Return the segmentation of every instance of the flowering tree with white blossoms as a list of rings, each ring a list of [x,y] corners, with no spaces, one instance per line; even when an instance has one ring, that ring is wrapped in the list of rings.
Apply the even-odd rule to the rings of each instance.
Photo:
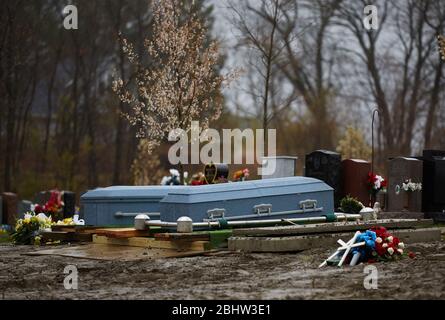
[[[225,75],[219,75],[216,71],[220,58],[218,43],[214,41],[208,42],[206,25],[192,12],[183,15],[188,6],[178,0],[157,0],[154,5],[152,39],[146,39],[144,45],[149,58],[150,64],[146,66],[142,64],[142,60],[136,53],[132,44],[121,36],[123,50],[136,71],[133,82],[126,83],[121,79],[113,80],[113,90],[118,94],[121,101],[131,106],[131,112],[125,115],[130,124],[138,127],[137,137],[145,139],[146,143],[144,151],[149,153],[163,141],[167,139],[170,132],[179,128],[189,133],[192,121],[198,121],[203,129],[208,128],[210,121],[218,119],[222,109],[222,103],[221,88],[229,84],[236,76],[236,72]],[[181,180],[183,181],[183,167],[180,163]]]

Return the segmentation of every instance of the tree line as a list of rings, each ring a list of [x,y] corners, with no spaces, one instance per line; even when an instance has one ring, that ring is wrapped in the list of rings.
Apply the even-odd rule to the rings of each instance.
[[[381,168],[389,156],[418,154],[423,148],[445,148],[444,78],[443,61],[437,48],[436,35],[445,33],[445,3],[433,0],[383,0],[371,1],[378,7],[378,30],[366,30],[363,26],[363,9],[369,2],[362,0],[272,0],[224,1],[194,0],[190,5],[208,24],[210,30],[216,18],[228,22],[231,40],[225,58],[232,54],[241,59],[232,59],[244,72],[237,85],[224,91],[223,112],[219,120],[211,124],[215,128],[252,127],[277,128],[277,153],[301,156],[318,148],[336,150],[345,132],[351,135],[351,125],[369,141],[371,110],[377,108],[380,114],[376,132],[377,156]],[[152,0],[74,1],[79,10],[79,30],[63,29],[63,8],[67,4],[60,0],[8,0],[0,6],[0,175],[2,191],[15,191],[27,197],[40,190],[56,187],[80,192],[100,185],[143,183],[154,183],[146,179],[135,180],[134,172],[145,171],[144,175],[159,179],[160,173],[169,168],[165,144],[148,155],[143,143],[136,138],[137,128],[130,126],[122,115],[130,110],[113,92],[111,83],[116,76],[129,83],[136,75],[119,40],[119,33],[133,43],[135,52],[144,58],[144,39],[152,37]],[[214,32],[207,35],[209,44],[212,39],[225,41],[224,36]]]

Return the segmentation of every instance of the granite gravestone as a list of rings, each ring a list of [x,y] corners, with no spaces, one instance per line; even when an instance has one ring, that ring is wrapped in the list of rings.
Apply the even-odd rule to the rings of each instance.
[[[370,162],[364,160],[358,159],[347,159],[342,161],[342,191],[343,189],[342,197],[349,195],[355,198],[360,201],[363,205],[367,206],[370,201],[370,197],[367,180],[368,178],[368,174],[371,170],[371,166]]]
[[[437,212],[441,213],[445,211],[445,151],[437,150],[423,150],[423,181],[422,204],[423,212]]]
[[[305,163],[305,176],[315,178],[323,181],[334,189],[334,203],[336,209],[339,205],[339,202],[342,194],[341,189],[341,155],[335,152],[324,150],[318,150],[306,155]]]
[[[42,191],[38,193],[34,196],[33,202],[36,204],[43,205],[50,199],[51,193],[50,191]]]
[[[63,200],[64,204],[63,211],[63,217],[65,218],[72,217],[75,213],[75,200],[76,202],[75,196],[76,196],[74,192],[68,191],[63,191]]]
[[[269,161],[275,161],[275,172],[270,175],[262,175],[262,179],[278,178],[296,176],[296,162],[299,157],[283,156],[277,156],[275,157],[263,157],[262,165],[263,167],[267,166]]]
[[[422,212],[422,191],[404,191],[402,188],[402,184],[407,180],[411,179],[412,182],[417,183],[422,183],[423,169],[422,161],[414,158],[399,157],[388,160],[388,189],[387,197],[388,195],[387,211],[394,212],[406,210],[412,212]]]
[[[16,222],[18,206],[18,197],[15,193],[6,192],[2,194],[3,219],[1,223],[13,226]]]
[[[17,215],[18,213],[18,218],[23,218],[25,214],[29,212],[31,210],[32,202],[27,200],[22,200],[18,202],[18,210]]]

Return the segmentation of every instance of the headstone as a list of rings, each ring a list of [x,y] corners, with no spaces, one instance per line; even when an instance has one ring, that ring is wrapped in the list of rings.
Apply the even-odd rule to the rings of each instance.
[[[204,172],[205,179],[207,183],[207,184],[211,184],[215,183],[219,181],[221,182],[228,179],[229,171],[228,165],[223,163],[211,163],[205,165]]]
[[[336,209],[339,205],[339,202],[341,198],[341,154],[332,151],[322,150],[318,150],[306,155],[305,163],[305,175],[308,177],[312,177],[323,181],[333,188],[334,188],[334,203]]]
[[[424,212],[439,212],[441,213],[445,211],[445,151],[437,150],[423,150],[423,181],[422,204],[422,208]]]
[[[4,224],[11,225],[15,225],[16,220],[17,216],[18,202],[18,197],[15,193],[6,192],[2,194],[3,215],[2,220],[3,225]]]
[[[343,189],[342,197],[349,195],[355,198],[364,204],[365,206],[369,204],[370,196],[367,183],[368,175],[371,170],[371,166],[370,162],[364,160],[358,159],[347,159],[342,161],[342,191]]]
[[[34,203],[37,204],[43,205],[50,199],[51,193],[50,191],[42,191],[38,193],[34,196]]]
[[[402,184],[407,180],[411,179],[412,182],[417,183],[422,183],[423,169],[422,161],[414,158],[400,157],[399,157],[388,160],[388,183],[387,194],[388,196],[387,211],[392,212],[403,211],[418,212],[422,212],[422,191],[409,192],[402,189]]]
[[[275,157],[263,157],[262,166],[263,167],[267,166],[269,161],[275,161],[275,172],[270,175],[262,175],[262,179],[276,178],[296,176],[296,164],[298,157],[284,156],[277,156]]]
[[[31,210],[31,208],[32,202],[27,200],[21,200],[23,201],[19,201],[18,206],[18,210],[17,215],[18,213],[18,218],[23,218],[25,214]]]
[[[75,213],[75,204],[76,200],[75,198],[76,194],[74,192],[68,191],[63,191],[63,200],[64,204],[63,211],[63,217],[65,218],[72,217]]]

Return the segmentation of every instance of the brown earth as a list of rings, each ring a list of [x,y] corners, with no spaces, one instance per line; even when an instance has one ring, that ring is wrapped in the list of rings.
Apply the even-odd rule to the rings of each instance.
[[[0,299],[445,299],[445,242],[435,243],[410,245],[407,249],[417,254],[416,260],[407,258],[395,262],[375,264],[379,273],[378,289],[368,290],[364,289],[364,265],[343,268],[329,267],[318,269],[318,265],[331,253],[330,249],[316,249],[298,253],[276,254],[259,254],[227,253],[217,256],[206,256],[183,258],[173,258],[127,262],[113,261],[101,261],[53,256],[27,256],[22,253],[40,249],[30,246],[0,245]],[[63,285],[64,267],[71,264],[77,266],[79,274],[79,290],[66,290]]]

